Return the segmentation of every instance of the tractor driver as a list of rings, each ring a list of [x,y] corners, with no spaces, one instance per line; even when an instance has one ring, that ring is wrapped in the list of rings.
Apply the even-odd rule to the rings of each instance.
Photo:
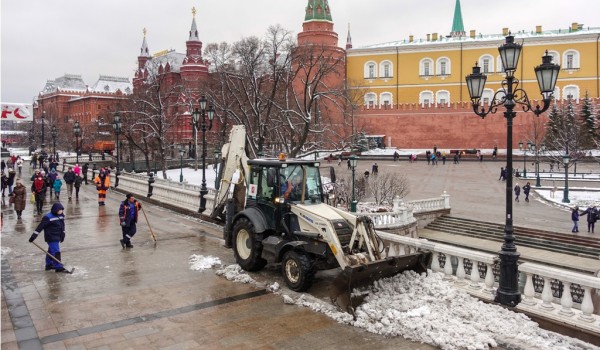
[[[296,201],[301,199],[302,190],[301,186],[302,180],[302,176],[296,175],[282,185],[282,191],[283,195],[286,200],[292,200]]]

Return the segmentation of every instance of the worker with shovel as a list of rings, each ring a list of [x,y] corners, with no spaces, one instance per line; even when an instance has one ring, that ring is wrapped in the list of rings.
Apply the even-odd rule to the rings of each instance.
[[[44,229],[44,238],[48,245],[48,251],[46,252],[45,269],[47,271],[54,269],[58,273],[70,273],[70,271],[66,270],[61,262],[60,243],[64,242],[65,236],[64,208],[61,203],[57,202],[53,204],[50,212],[43,216],[42,220],[29,239],[29,243],[34,243],[38,248],[43,249],[36,244],[34,242],[40,232]]]
[[[120,204],[119,211],[119,216],[120,224],[122,228],[122,233],[123,237],[120,241],[121,245],[123,249],[128,248],[133,248],[133,245],[131,243],[131,239],[135,234],[137,230],[136,226],[138,219],[139,210],[141,209],[141,204],[135,199],[133,194],[128,193],[125,200]]]

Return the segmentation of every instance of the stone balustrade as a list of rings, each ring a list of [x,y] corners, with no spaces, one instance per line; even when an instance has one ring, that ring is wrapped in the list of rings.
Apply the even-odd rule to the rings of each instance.
[[[600,278],[573,271],[527,262],[519,265],[519,271],[521,279],[526,281],[522,292],[522,302],[515,308],[520,311],[593,333],[600,334],[600,316],[594,313],[594,295],[600,288]],[[444,244],[431,242],[426,240],[400,236],[378,230],[378,234],[384,242],[386,256],[399,256],[416,252],[418,250],[432,252],[433,256],[431,267],[431,271],[444,273],[445,279],[474,296],[487,301],[493,301],[499,273],[498,256],[490,254]]]

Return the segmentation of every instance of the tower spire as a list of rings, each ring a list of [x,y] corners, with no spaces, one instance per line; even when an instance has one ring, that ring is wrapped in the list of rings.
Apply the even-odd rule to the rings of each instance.
[[[350,49],[354,46],[352,46],[352,42],[350,30],[350,23],[348,23],[348,31],[347,38],[346,49]]]
[[[332,22],[332,19],[329,5],[328,4],[328,0],[308,0],[308,4],[306,8],[305,22],[310,21],[327,21]]]
[[[190,34],[189,37],[188,41],[199,41],[198,32],[196,23],[195,19],[196,11],[195,7],[193,7],[192,10],[193,19],[191,27],[189,34]]]
[[[150,57],[149,51],[146,39],[147,29],[145,28],[143,28],[143,32],[144,38],[143,36],[143,41],[140,52],[140,57]]]
[[[463,23],[461,7],[460,0],[456,0],[454,15],[452,28],[451,33],[450,32],[451,37],[461,37],[465,36],[465,32]]]

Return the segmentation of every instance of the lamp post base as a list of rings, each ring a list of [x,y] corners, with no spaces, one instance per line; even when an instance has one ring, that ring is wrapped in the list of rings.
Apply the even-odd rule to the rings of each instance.
[[[351,202],[351,204],[350,211],[352,212],[356,212],[357,210],[357,201],[355,200]]]
[[[519,272],[517,263],[520,255],[518,252],[506,251],[501,251],[499,255],[500,259],[500,266],[499,287],[496,293],[495,302],[499,303],[502,305],[513,307],[517,306],[521,301],[521,294],[518,285]]]
[[[206,209],[206,200],[205,196],[208,192],[208,189],[206,188],[206,184],[204,183],[200,191],[200,206],[198,212],[198,213],[202,214]]]
[[[536,177],[536,182],[535,187],[541,187],[541,183],[539,175]]]

